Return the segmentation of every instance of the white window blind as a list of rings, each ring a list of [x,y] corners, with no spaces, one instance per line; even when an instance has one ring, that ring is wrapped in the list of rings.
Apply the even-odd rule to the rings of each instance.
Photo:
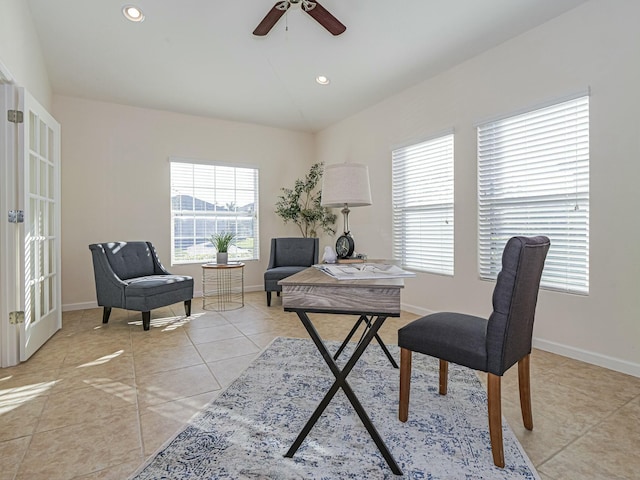
[[[214,260],[216,251],[209,238],[216,233],[234,233],[235,239],[229,250],[229,258],[235,260],[244,260],[257,259],[259,255],[258,232],[258,172],[256,168],[204,163],[192,163],[182,160],[171,159],[171,192],[172,264],[209,261]]]
[[[588,294],[589,288],[589,96],[575,99],[519,115],[478,126],[479,266],[481,278],[495,279],[501,268],[502,251],[508,239],[515,235],[544,235],[550,238],[551,244],[541,282],[542,287],[575,293]]]
[[[454,233],[453,226],[454,183],[453,174],[453,133],[420,143],[392,150],[393,226],[393,258],[401,261],[403,266],[420,271],[449,275],[454,274]]]

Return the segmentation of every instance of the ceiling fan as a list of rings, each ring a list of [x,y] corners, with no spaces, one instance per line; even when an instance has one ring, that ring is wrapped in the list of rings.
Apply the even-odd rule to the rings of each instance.
[[[276,3],[252,33],[257,36],[266,36],[272,28],[291,6],[300,5],[302,9],[312,17],[326,29],[335,36],[342,34],[347,28],[321,5],[317,1],[305,0],[281,0]]]

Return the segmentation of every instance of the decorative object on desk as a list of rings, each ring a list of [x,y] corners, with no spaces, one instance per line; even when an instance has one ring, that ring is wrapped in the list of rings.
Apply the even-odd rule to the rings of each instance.
[[[334,380],[311,340],[278,338],[248,367],[245,372],[139,469],[130,480],[148,480],[158,478],[186,479],[291,478],[319,479],[359,478],[396,479],[343,394],[336,396],[293,458],[283,457],[298,430],[316,406],[326,388]],[[486,393],[473,371],[452,364],[450,368],[449,396],[441,397],[433,386],[438,383],[438,361],[422,355],[415,359],[413,370],[414,390],[430,407],[414,412],[410,422],[401,425],[395,417],[398,399],[398,371],[391,367],[381,348],[371,348],[366,350],[351,372],[349,382],[369,411],[381,435],[389,440],[389,447],[408,478],[454,479],[475,478],[540,480],[537,473],[507,424],[503,426],[507,466],[504,470],[493,466],[487,440],[486,411]],[[340,342],[327,342],[329,349],[335,352]],[[397,358],[399,348],[390,344],[390,353]],[[346,349],[356,348],[351,342]]]
[[[233,233],[218,233],[211,236],[210,240],[212,244],[213,244],[217,251],[216,256],[216,264],[227,264],[228,260],[228,251],[229,247],[232,243],[235,236]]]
[[[331,246],[326,246],[324,250],[324,255],[323,253],[322,261],[325,263],[331,264],[336,263],[337,259],[337,257],[336,253]]]
[[[337,263],[341,264],[358,263],[364,263],[366,262],[366,258],[360,258],[353,256],[355,257],[347,258],[342,258],[337,260]]]
[[[323,176],[323,163],[315,163],[303,180],[297,179],[293,189],[282,188],[283,194],[278,199],[275,212],[283,219],[285,224],[290,221],[297,225],[304,238],[310,238],[317,237],[319,228],[329,235],[335,234],[334,225],[337,217],[330,209],[321,205],[321,191],[317,190],[317,186]]]
[[[336,242],[336,250],[341,258],[350,258],[355,248],[355,244],[353,239],[349,231],[345,231],[338,239]]]
[[[351,207],[366,206],[371,205],[371,196],[368,169],[367,165],[351,163],[327,165],[322,184],[322,205],[326,207],[342,207],[342,212],[344,219],[344,233],[336,240],[336,249],[338,258],[349,258],[353,254],[355,246],[354,240],[350,233],[348,219]]]

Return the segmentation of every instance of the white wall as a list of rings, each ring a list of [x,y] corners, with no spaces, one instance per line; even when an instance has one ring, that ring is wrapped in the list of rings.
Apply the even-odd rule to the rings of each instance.
[[[46,109],[51,110],[52,93],[44,60],[37,35],[26,0],[0,0],[0,62],[7,68],[16,84],[26,88]]]
[[[391,253],[391,220],[390,151],[396,145],[429,137],[451,127],[455,128],[455,276],[451,277],[423,274],[407,282],[402,298],[407,308],[418,312],[456,310],[481,315],[489,314],[493,282],[479,281],[477,272],[476,123],[491,117],[516,111],[590,87],[590,192],[590,293],[588,297],[541,290],[534,333],[536,346],[640,376],[640,233],[638,189],[640,178],[640,30],[636,25],[640,14],[640,2],[633,0],[594,0],[550,22],[324,130],[318,136],[318,159],[328,164],[349,160],[370,165],[373,206],[353,209],[349,218],[357,249],[373,257],[388,257]]]
[[[95,291],[89,243],[125,240],[148,240],[154,244],[164,265],[175,273],[193,275],[196,284],[195,291],[201,292],[201,264],[170,266],[170,156],[252,164],[259,168],[260,184],[259,212],[261,260],[248,262],[245,268],[245,285],[247,289],[263,289],[263,274],[269,259],[270,238],[276,236],[300,236],[294,227],[286,226],[274,212],[274,206],[282,186],[290,187],[296,179],[306,174],[313,160],[315,149],[314,136],[305,133],[86,100],[55,95],[52,110],[62,126],[62,300],[65,309],[80,308],[95,305]]]

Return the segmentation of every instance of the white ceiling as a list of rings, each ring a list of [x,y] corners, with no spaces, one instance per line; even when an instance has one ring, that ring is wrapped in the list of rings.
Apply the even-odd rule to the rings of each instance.
[[[322,5],[348,27],[344,34],[334,37],[298,7],[290,9],[266,37],[253,37],[252,32],[277,0],[28,0],[44,53],[54,93],[144,107],[312,132],[320,130],[381,100],[536,26],[584,2],[579,0],[321,0]],[[125,3],[135,4],[144,11],[146,18],[140,25],[126,21],[120,11]],[[313,81],[319,73],[330,77],[331,85],[322,87]]]

